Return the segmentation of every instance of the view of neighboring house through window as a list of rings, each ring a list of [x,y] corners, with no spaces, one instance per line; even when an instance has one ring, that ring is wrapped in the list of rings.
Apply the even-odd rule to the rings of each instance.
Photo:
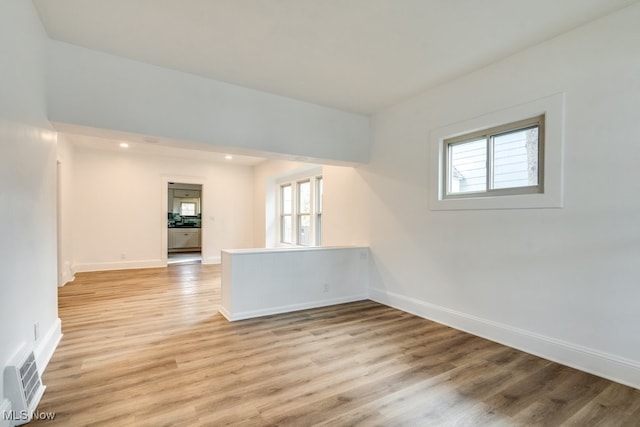
[[[314,176],[290,182],[281,183],[279,192],[280,242],[286,244],[305,246],[321,245],[322,176]]]
[[[543,191],[542,175],[543,155],[544,116],[536,117],[444,140],[444,192],[445,198],[474,197],[537,193]]]

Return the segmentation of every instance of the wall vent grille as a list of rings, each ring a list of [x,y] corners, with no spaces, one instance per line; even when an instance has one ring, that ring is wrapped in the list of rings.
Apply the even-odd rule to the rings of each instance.
[[[12,421],[12,426],[20,425],[30,421],[45,390],[45,386],[43,386],[33,351],[27,351],[25,345],[21,349],[4,369],[4,383],[5,397],[11,401],[12,414],[20,416]]]
[[[30,351],[23,365],[19,367],[20,377],[23,387],[24,395],[27,405],[30,407],[39,388],[42,387],[40,376],[37,369],[34,353]]]

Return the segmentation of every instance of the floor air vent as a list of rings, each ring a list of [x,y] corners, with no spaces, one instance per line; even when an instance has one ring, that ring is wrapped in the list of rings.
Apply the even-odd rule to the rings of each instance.
[[[4,388],[6,396],[12,403],[12,425],[16,426],[26,423],[30,421],[44,392],[45,387],[42,383],[40,375],[37,366],[33,351],[28,351],[23,348],[5,368],[4,377]]]

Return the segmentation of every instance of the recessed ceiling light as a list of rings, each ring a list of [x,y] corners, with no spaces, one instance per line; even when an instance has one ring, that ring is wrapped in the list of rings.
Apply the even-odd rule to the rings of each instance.
[[[225,159],[228,160],[232,160],[233,158],[233,156],[231,155],[225,155]]]
[[[129,146],[129,144],[125,142],[122,142],[118,145],[122,148],[128,148]]]

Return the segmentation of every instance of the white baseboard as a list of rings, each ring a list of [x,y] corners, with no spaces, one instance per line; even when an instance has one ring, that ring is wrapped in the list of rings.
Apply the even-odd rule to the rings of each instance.
[[[219,311],[227,320],[228,321],[233,321],[232,315],[223,307],[221,306],[219,307]]]
[[[151,268],[156,268],[165,267],[167,264],[163,264],[161,259],[151,259],[147,260],[127,260],[110,262],[94,263],[80,263],[74,265],[74,272],[90,272],[97,271],[120,270],[130,269]]]
[[[59,287],[63,287],[68,283],[73,282],[75,279],[75,275],[68,278],[63,278],[63,282],[62,283],[57,286]]]
[[[75,279],[74,272],[72,268],[72,265],[70,261],[65,261],[62,270],[60,277],[60,281],[62,282],[57,285],[60,287],[64,286],[65,284],[74,280]]]
[[[221,264],[221,256],[212,256],[214,257],[210,257],[204,258],[203,256],[202,263],[205,264],[209,264],[214,265]]]
[[[220,307],[221,314],[229,321],[236,321],[276,314],[286,313],[291,312],[334,305],[364,300],[369,299],[368,296],[363,294],[337,298],[309,302],[276,307],[271,307],[263,309],[232,313],[224,307]]]
[[[62,337],[61,325],[61,321],[58,317],[54,323],[36,343],[34,350],[34,354],[37,366],[41,375],[43,374]]]
[[[369,299],[463,331],[497,342],[558,363],[636,388],[640,390],[640,362],[624,358],[561,340],[545,336],[436,305],[413,298],[377,289],[369,289]]]

